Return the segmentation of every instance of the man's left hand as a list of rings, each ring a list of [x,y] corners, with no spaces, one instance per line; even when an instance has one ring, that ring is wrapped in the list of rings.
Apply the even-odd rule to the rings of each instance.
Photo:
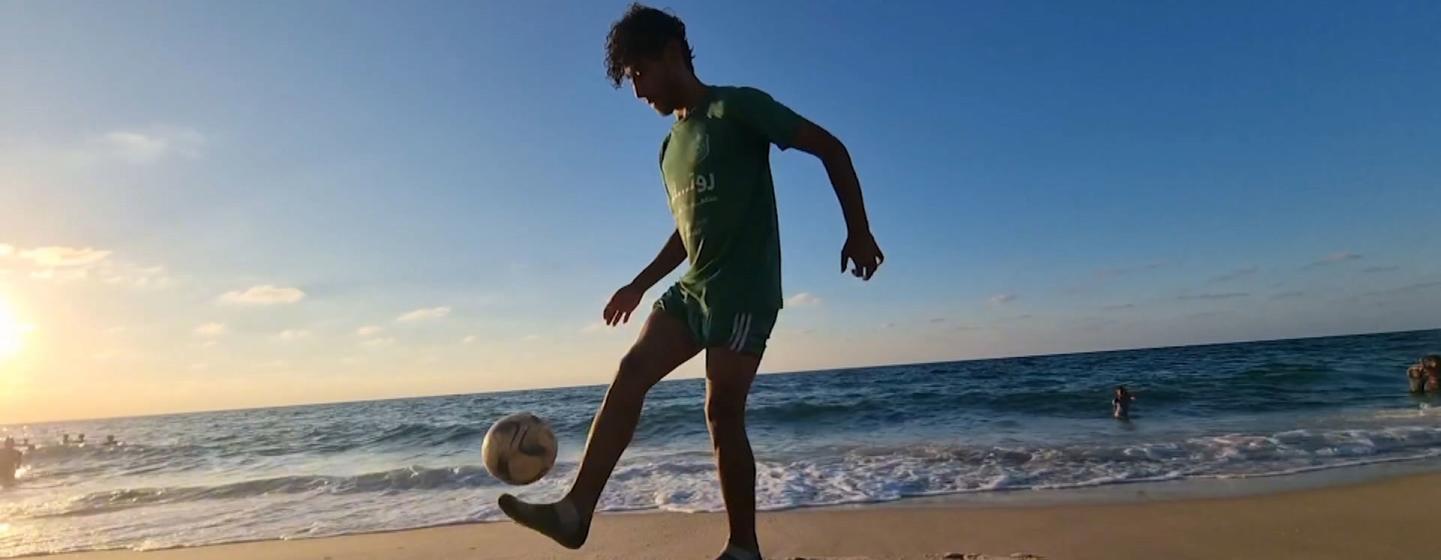
[[[884,256],[871,233],[868,231],[860,233],[853,233],[849,235],[841,251],[841,269],[843,273],[847,270],[848,262],[852,265],[851,273],[855,276],[864,280],[869,280],[884,261]]]

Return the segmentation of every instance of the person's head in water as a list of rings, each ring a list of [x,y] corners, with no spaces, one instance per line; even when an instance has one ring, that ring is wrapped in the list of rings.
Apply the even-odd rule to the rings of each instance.
[[[1120,399],[1125,399],[1129,397],[1129,393],[1127,388],[1123,385],[1118,385],[1114,390],[1114,394],[1115,398]]]
[[[1420,363],[1423,369],[1434,374],[1441,371],[1441,355],[1435,354],[1423,356]]]
[[[694,54],[687,40],[684,23],[672,14],[636,3],[631,5],[625,14],[612,25],[606,40],[606,57],[607,75],[613,86],[619,88],[627,79],[632,83],[635,96],[648,104],[662,115],[670,115],[683,106],[686,88],[698,84],[693,67]]]

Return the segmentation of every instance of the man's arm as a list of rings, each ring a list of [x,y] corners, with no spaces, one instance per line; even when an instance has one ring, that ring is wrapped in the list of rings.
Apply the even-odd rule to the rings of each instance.
[[[672,234],[653,261],[632,280],[630,285],[638,287],[642,292],[651,287],[686,260],[687,254],[677,229]]]
[[[822,161],[842,209],[849,236],[842,250],[841,271],[845,272],[848,260],[854,263],[853,274],[868,281],[885,258],[871,234],[860,185],[849,152],[841,141],[821,127],[802,118],[790,145],[815,156]]]
[[[677,229],[671,236],[651,263],[647,266],[628,284],[617,290],[603,310],[603,319],[608,326],[627,322],[632,312],[638,305],[646,290],[652,286],[686,260],[687,254]]]

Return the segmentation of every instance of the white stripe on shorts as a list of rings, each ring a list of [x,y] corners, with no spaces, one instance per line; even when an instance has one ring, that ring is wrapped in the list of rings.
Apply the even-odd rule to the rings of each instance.
[[[751,314],[747,313],[739,316],[741,319],[740,327],[734,335],[734,341],[731,346],[731,349],[738,352],[742,350],[749,333],[749,329],[751,322]]]

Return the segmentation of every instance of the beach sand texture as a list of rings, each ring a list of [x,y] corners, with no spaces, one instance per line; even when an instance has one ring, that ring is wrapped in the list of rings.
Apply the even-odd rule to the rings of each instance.
[[[1052,560],[1400,559],[1441,557],[1441,546],[1434,538],[1435,509],[1441,502],[1441,475],[1425,474],[1337,487],[1255,496],[1111,504],[1016,507],[981,507],[954,505],[889,506],[762,513],[760,531],[767,558],[822,560],[869,560],[959,558],[981,560],[1026,558]],[[318,539],[258,542],[146,552],[118,551],[57,555],[62,560],[376,560],[529,559],[588,560],[711,560],[725,538],[725,518],[718,514],[641,513],[598,516],[588,545],[581,551],[564,550],[511,523],[476,524]]]

